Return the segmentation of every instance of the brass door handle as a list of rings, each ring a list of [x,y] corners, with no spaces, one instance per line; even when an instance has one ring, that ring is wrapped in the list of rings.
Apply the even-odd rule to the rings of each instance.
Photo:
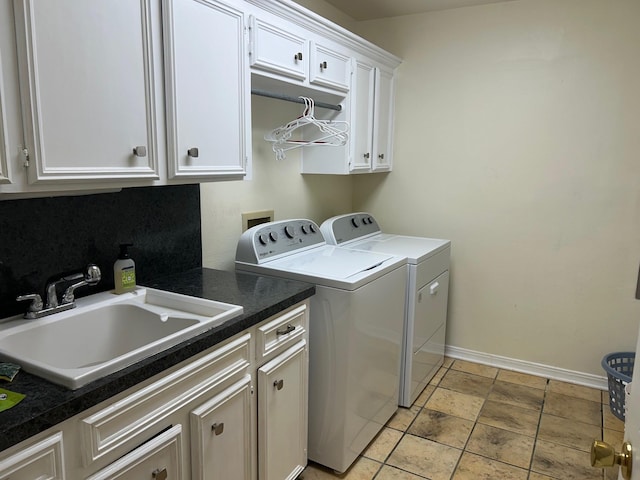
[[[591,466],[599,468],[611,467],[620,465],[622,477],[626,480],[631,480],[632,464],[632,445],[626,442],[623,443],[621,452],[616,452],[614,447],[605,442],[594,440],[591,449]]]

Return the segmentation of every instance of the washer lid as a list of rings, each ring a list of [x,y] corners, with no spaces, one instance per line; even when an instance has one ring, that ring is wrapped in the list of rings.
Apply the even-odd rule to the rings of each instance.
[[[236,261],[236,269],[296,279],[327,286],[349,290],[353,290],[405,264],[406,258],[400,256],[349,249],[325,245],[325,246],[283,257],[257,265]]]
[[[352,241],[346,244],[341,244],[342,248],[356,249],[371,252],[383,253],[406,256],[410,264],[419,263],[448,247],[451,243],[449,240],[388,234],[379,234],[364,239]]]

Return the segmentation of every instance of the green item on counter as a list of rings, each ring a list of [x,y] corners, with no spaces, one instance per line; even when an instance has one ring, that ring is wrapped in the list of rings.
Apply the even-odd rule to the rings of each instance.
[[[21,367],[13,363],[5,362],[0,364],[0,380],[5,380],[11,382],[19,371]]]
[[[21,400],[25,398],[25,395],[23,394],[13,392],[0,388],[0,411],[6,410],[18,404]]]

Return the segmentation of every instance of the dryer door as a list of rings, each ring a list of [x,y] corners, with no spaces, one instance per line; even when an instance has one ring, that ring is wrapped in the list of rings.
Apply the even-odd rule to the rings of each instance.
[[[449,279],[449,272],[446,271],[420,289],[417,294],[415,306],[415,312],[413,344],[413,353],[415,354],[420,350],[424,349],[424,346],[438,329],[446,321]]]

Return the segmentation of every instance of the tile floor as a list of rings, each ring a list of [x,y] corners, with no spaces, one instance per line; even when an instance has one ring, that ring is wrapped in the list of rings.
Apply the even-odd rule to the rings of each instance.
[[[590,466],[590,447],[593,439],[603,439],[620,448],[623,440],[623,423],[609,411],[607,392],[459,360],[446,359],[443,366],[411,408],[400,408],[374,440],[346,473],[339,476],[312,461],[300,476],[300,480],[325,480],[339,478],[350,480],[594,480],[617,480],[617,469],[597,469]]]

